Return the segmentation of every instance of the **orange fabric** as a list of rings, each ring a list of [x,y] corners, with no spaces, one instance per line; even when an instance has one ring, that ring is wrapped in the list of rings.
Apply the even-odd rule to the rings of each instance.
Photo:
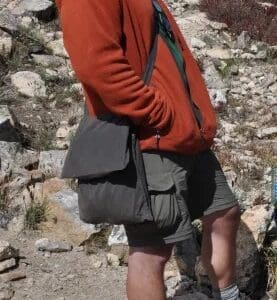
[[[182,153],[194,153],[211,146],[216,132],[216,118],[206,87],[198,67],[175,21],[164,3],[159,0],[169,19],[182,49],[192,96],[204,117],[203,132],[206,142],[201,139],[200,132],[193,114],[177,67],[171,55],[164,42],[160,39],[158,45],[158,54],[150,85],[146,86],[140,77],[145,67],[152,40],[153,12],[151,0],[77,0],[56,0],[59,12],[65,47],[69,55],[72,66],[84,89],[86,103],[91,116],[99,115],[109,111],[119,115],[128,116],[139,128],[140,145],[142,150],[151,149],[157,149]],[[156,129],[160,129],[161,137],[158,144],[155,135]]]

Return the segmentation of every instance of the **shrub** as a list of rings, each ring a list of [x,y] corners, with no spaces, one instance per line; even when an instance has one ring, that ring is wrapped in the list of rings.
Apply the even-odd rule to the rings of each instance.
[[[276,44],[277,40],[277,6],[263,6],[254,0],[200,0],[200,10],[206,12],[209,18],[215,21],[226,23],[232,32],[239,34],[243,31],[247,31],[252,38],[270,43],[271,44]]]
[[[46,215],[47,215],[48,207],[46,201],[42,201],[44,202],[31,202],[30,206],[27,209],[25,217],[25,226],[26,228],[34,230],[38,229],[38,224],[42,222],[47,220]]]

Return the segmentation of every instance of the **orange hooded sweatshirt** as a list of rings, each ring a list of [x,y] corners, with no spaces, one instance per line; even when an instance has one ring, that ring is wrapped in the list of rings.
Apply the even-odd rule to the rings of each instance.
[[[157,57],[150,85],[145,85],[141,77],[147,62],[148,55],[151,49],[154,22],[152,2],[148,0],[56,0],[58,8],[65,47],[69,55],[71,63],[76,75],[83,87],[87,107],[90,115],[94,116],[109,112],[129,117],[139,128],[140,145],[142,150],[157,149],[185,154],[196,153],[211,146],[216,132],[216,117],[207,90],[198,66],[191,53],[184,38],[173,17],[164,3],[160,0],[158,1],[168,18],[185,60],[187,77],[192,97],[201,112],[203,119],[201,130],[199,129],[183,84],[181,75],[169,50],[163,40],[159,37]],[[158,142],[155,135],[158,129],[161,137]]]

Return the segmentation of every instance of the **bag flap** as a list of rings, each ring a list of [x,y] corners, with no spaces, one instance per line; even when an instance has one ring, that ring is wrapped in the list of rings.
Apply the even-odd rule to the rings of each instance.
[[[94,178],[104,176],[112,172],[124,169],[128,165],[130,155],[128,147],[128,140],[130,128],[129,120],[125,117],[116,116],[112,114],[107,114],[95,117],[91,117],[86,113],[85,113],[79,125],[75,135],[70,145],[63,167],[61,178],[74,178],[89,177]]]

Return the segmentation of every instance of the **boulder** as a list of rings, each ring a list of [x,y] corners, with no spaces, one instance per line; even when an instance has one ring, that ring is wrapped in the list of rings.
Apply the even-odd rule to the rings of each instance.
[[[102,229],[101,225],[87,224],[80,220],[78,209],[78,200],[76,192],[69,188],[65,181],[57,178],[52,178],[44,182],[42,187],[43,197],[47,202],[49,210],[47,221],[43,223],[43,229],[45,237],[69,241],[71,243],[75,246],[79,246],[89,240],[92,235],[98,232]]]
[[[232,54],[230,50],[228,49],[217,48],[207,49],[206,52],[207,56],[218,59],[227,60],[232,58]]]
[[[4,30],[9,32],[13,32],[17,30],[18,28],[19,23],[18,20],[12,13],[9,9],[4,9],[0,11],[0,28]]]
[[[38,240],[35,242],[36,249],[41,251],[56,252],[67,252],[72,250],[73,246],[67,242],[63,241],[54,240],[50,240],[47,238],[43,238]]]
[[[259,129],[256,134],[258,138],[263,139],[261,138],[265,138],[276,135],[277,133],[277,126],[272,126],[274,127],[263,128]]]
[[[61,175],[62,170],[66,154],[66,151],[60,150],[52,150],[48,151],[44,151],[40,152],[38,169],[44,174],[48,177],[60,177]]]
[[[35,63],[42,66],[47,67],[58,67],[66,63],[64,58],[52,55],[46,55],[40,54],[42,55],[37,54],[33,54],[31,55]]]
[[[54,3],[53,1],[45,0],[24,0],[19,4],[23,7],[22,8],[33,13],[39,20],[46,21],[51,21],[55,16],[55,8]]]
[[[123,244],[124,245],[128,245],[126,233],[123,225],[114,225],[111,233],[108,239],[108,245],[110,246]]]
[[[205,48],[208,45],[205,42],[197,38],[193,37],[190,42],[191,42],[191,46],[194,48],[201,49]]]
[[[263,271],[263,268],[261,260],[260,251],[263,245],[268,227],[271,221],[273,212],[273,208],[261,204],[248,209],[241,215],[241,222],[238,233],[237,242],[237,279],[240,290],[247,293],[252,293],[256,290],[261,279],[261,275]]]
[[[66,58],[69,58],[68,54],[65,48],[64,47],[63,39],[61,38],[56,40],[50,41],[47,45],[47,47],[51,49],[53,54],[59,56]]]
[[[247,31],[242,31],[240,35],[237,38],[236,44],[235,46],[240,49],[247,49],[249,46],[250,39],[251,39]]]
[[[0,141],[0,163],[1,161],[0,168],[2,173],[9,175],[16,171],[18,172],[17,176],[27,176],[28,170],[27,172],[28,167],[38,162],[38,156],[37,152],[30,150],[24,149],[20,144],[16,142],[12,142]]]
[[[9,258],[11,259],[7,259],[0,262],[0,273],[8,270],[8,269],[12,268],[16,266],[16,260],[13,258]]]
[[[0,141],[0,153],[1,171],[4,172],[6,174],[10,174],[13,169],[14,169],[17,152],[21,149],[21,145],[18,143],[14,142],[10,142]]]
[[[36,73],[29,71],[20,71],[16,73],[11,75],[11,80],[12,84],[16,87],[19,93],[25,96],[30,97],[46,97],[46,89],[44,81],[42,80],[40,75]]]
[[[18,257],[19,253],[18,249],[13,248],[8,241],[0,240],[0,261],[1,261],[12,258],[17,257]]]

